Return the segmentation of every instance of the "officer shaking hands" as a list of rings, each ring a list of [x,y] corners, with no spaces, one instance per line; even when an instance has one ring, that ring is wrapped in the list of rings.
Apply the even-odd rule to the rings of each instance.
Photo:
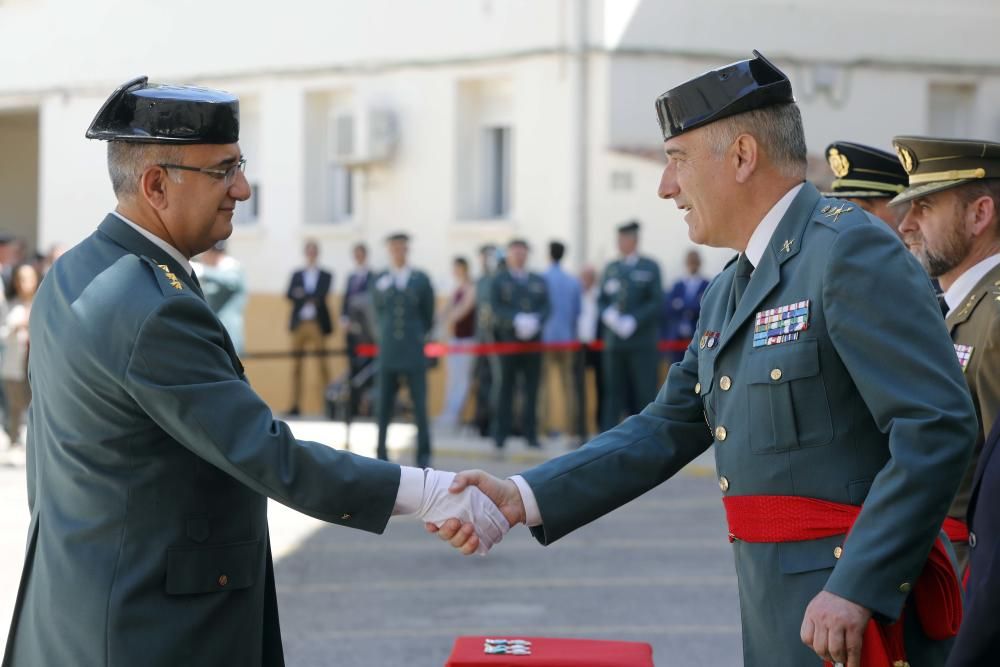
[[[382,461],[387,459],[386,441],[388,426],[392,418],[396,395],[401,384],[405,382],[408,387],[413,404],[414,418],[418,431],[416,461],[418,467],[430,466],[431,451],[430,432],[427,413],[427,392],[426,381],[427,359],[424,353],[424,345],[433,325],[435,304],[433,291],[428,275],[408,265],[409,237],[406,233],[397,233],[388,237],[386,242],[390,258],[390,267],[379,275],[373,283],[372,300],[376,317],[379,348],[376,373],[378,434],[377,455]]]
[[[640,224],[636,221],[630,221],[618,227],[617,242],[620,258],[610,263],[604,271],[598,301],[602,322],[605,326],[603,362],[604,403],[600,429],[607,430],[618,424],[624,416],[638,413],[656,394],[659,362],[657,347],[662,299],[660,266],[653,260],[638,254],[638,239]]]
[[[107,163],[118,204],[90,236],[59,258],[43,281],[32,306],[30,372],[34,396],[29,415],[27,476],[30,523],[25,560],[3,664],[8,667],[63,667],[71,665],[215,666],[271,667],[284,665],[267,522],[267,497],[322,520],[379,534],[392,514],[409,513],[435,522],[493,505],[483,496],[469,495],[454,503],[445,490],[453,475],[398,466],[296,439],[249,385],[228,332],[207,304],[188,260],[232,234],[234,208],[251,196],[239,142],[239,103],[236,97],[218,90],[151,84],[143,76],[125,83],[110,96],[87,131],[87,137],[108,142]],[[477,525],[477,534],[495,543],[507,524],[499,513]]]

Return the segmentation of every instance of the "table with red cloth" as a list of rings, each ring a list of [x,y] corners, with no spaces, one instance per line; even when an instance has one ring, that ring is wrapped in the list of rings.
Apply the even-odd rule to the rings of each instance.
[[[653,667],[652,647],[646,643],[597,640],[494,635],[488,638],[501,638],[526,640],[531,642],[531,655],[484,654],[485,636],[472,636],[458,637],[445,667],[645,667]]]

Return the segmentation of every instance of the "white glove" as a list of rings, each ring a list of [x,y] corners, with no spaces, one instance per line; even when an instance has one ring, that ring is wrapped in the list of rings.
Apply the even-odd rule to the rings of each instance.
[[[601,315],[601,320],[606,327],[617,333],[620,314],[615,306],[610,306],[605,308]]]
[[[539,323],[537,315],[530,313],[520,312],[515,315],[513,322],[515,330],[515,334],[519,339],[524,340],[530,339],[536,335],[539,329]]]
[[[621,315],[618,320],[618,328],[616,332],[621,339],[628,339],[635,332],[637,325],[635,317],[631,315]]]
[[[430,469],[426,469],[422,502],[415,515],[424,522],[432,523],[440,527],[447,519],[456,518],[463,523],[473,523],[479,542],[476,553],[485,556],[490,548],[501,541],[510,528],[508,521],[492,501],[476,487],[471,486],[458,493],[450,493],[448,489],[455,477],[455,473]]]

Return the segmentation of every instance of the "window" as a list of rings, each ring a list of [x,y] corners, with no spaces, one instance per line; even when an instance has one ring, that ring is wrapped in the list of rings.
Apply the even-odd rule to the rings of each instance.
[[[974,109],[976,94],[976,86],[969,84],[948,84],[932,83],[929,88],[928,133],[933,136],[946,137],[965,137],[974,134]]]
[[[260,143],[260,117],[256,102],[253,98],[244,97],[241,101],[240,120],[240,147],[242,154],[247,158],[246,177],[251,187],[251,196],[249,201],[237,203],[232,223],[236,226],[251,226],[257,223],[260,212],[260,194],[259,169],[261,164]]]
[[[474,80],[460,82],[457,89],[455,184],[457,218],[461,220],[500,220],[509,218],[512,213],[515,195],[513,185],[514,163],[514,130],[511,93],[509,80]]]
[[[353,96],[346,92],[321,92],[308,95],[306,107],[306,210],[308,223],[339,223],[350,222],[355,217],[357,180],[351,163],[359,151],[357,110],[352,106]]]

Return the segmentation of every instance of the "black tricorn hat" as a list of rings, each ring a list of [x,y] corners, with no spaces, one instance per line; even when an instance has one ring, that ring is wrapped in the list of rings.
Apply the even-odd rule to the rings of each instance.
[[[239,137],[239,103],[237,97],[224,91],[196,87],[149,84],[147,76],[140,76],[127,82],[118,88],[103,105],[87,130],[86,137],[90,139],[143,143],[188,144],[235,144]]]
[[[759,108],[795,102],[789,78],[755,49],[752,58],[736,62],[716,70],[712,70],[681,84],[659,96],[655,103],[659,123],[665,140],[690,130],[726,117]]]
[[[894,197],[904,190],[908,182],[908,176],[896,155],[870,146],[837,140],[826,148],[827,161],[835,177],[830,192],[822,194],[831,197],[868,198],[881,198]]]

